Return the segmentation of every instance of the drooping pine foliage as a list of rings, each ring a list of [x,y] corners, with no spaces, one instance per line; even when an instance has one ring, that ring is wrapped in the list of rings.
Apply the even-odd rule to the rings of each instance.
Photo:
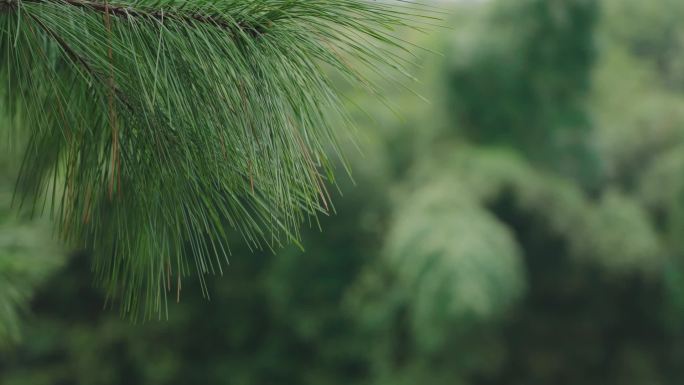
[[[407,26],[409,17],[416,13],[416,5],[405,1],[379,3],[360,0],[160,0],[115,1],[63,0],[1,0],[0,5],[0,93],[14,135],[28,138],[17,188],[23,205],[52,215],[64,240],[94,250],[96,279],[113,296],[121,298],[124,313],[163,314],[167,296],[180,296],[182,276],[220,273],[230,252],[225,240],[229,232],[239,232],[252,248],[274,247],[284,240],[298,240],[298,226],[309,217],[332,210],[325,184],[333,179],[330,159],[324,150],[335,147],[339,136],[331,127],[331,119],[345,117],[336,109],[338,98],[326,75],[332,68],[349,80],[373,87],[354,66],[403,73],[403,59],[388,48],[404,49],[401,41],[392,37],[393,28]]]

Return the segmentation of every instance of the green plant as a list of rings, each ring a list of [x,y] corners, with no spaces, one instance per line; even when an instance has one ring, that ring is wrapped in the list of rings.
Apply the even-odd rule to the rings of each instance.
[[[325,184],[334,180],[328,147],[337,148],[339,134],[330,126],[333,119],[343,118],[336,92],[326,76],[331,68],[348,80],[374,88],[358,69],[383,70],[384,66],[403,73],[402,42],[391,34],[394,28],[407,26],[416,6],[410,2],[379,3],[360,0],[326,0],[180,1],[1,0],[0,5],[0,91],[13,134],[29,137],[17,186],[25,204],[51,212],[64,240],[94,250],[94,270],[98,281],[115,297],[122,299],[122,312],[147,317],[164,314],[167,296],[179,297],[182,277],[195,273],[201,275],[221,273],[230,251],[225,241],[229,232],[239,232],[251,248],[275,248],[283,241],[297,241],[299,224],[317,213],[331,211]]]

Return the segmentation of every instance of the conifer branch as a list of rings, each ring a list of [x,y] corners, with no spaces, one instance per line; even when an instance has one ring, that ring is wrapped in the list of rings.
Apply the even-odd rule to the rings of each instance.
[[[337,145],[340,134],[330,121],[348,121],[325,67],[339,72],[344,79],[372,88],[372,83],[360,76],[359,65],[376,72],[390,69],[408,73],[395,51],[405,50],[401,40],[392,36],[396,27],[410,27],[415,10],[408,1],[380,2],[361,0],[187,0],[181,3],[171,0],[102,1],[82,0],[0,0],[0,98],[12,115],[12,128],[29,138],[17,187],[29,206],[49,208],[64,241],[93,250],[96,280],[121,302],[123,313],[148,317],[165,314],[167,296],[179,296],[182,277],[198,274],[201,288],[206,293],[205,275],[220,274],[229,254],[227,239],[236,233],[252,248],[275,248],[288,241],[299,242],[299,225],[307,219],[332,210],[326,183],[334,183],[333,158],[340,155]]]

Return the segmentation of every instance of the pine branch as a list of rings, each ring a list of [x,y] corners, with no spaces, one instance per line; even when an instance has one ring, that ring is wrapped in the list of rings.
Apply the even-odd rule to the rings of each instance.
[[[325,66],[337,71],[347,80],[374,87],[360,75],[362,66],[374,71],[406,71],[394,50],[405,50],[402,41],[393,37],[394,28],[409,26],[414,11],[408,2],[379,3],[360,0],[272,0],[226,1],[188,0],[183,2],[147,0],[107,2],[84,0],[0,0],[0,96],[11,115],[13,130],[29,137],[17,189],[27,206],[45,207],[56,220],[62,239],[93,251],[96,279],[119,301],[123,312],[146,317],[164,314],[167,296],[178,296],[182,277],[198,273],[205,293],[204,275],[221,273],[229,252],[227,239],[239,234],[251,248],[275,248],[288,241],[297,242],[300,223],[332,208],[325,185],[334,182],[332,166],[340,134],[330,121],[347,121]]]

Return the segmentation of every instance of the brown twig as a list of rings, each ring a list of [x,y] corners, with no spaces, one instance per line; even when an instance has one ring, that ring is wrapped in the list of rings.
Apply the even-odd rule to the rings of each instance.
[[[112,132],[112,138],[111,161],[110,170],[111,170],[109,186],[109,194],[110,200],[113,199],[113,195],[115,186],[115,181],[118,181],[120,165],[119,154],[119,144],[118,123],[114,100],[115,100],[115,89],[116,87],[114,77],[112,39],[112,34],[111,21],[108,2],[105,0],[103,20],[106,28],[109,42],[108,49],[109,71],[108,84],[109,88],[107,96],[108,102],[108,109],[109,121]]]
[[[153,20],[160,22],[164,19],[170,19],[187,23],[200,23],[211,24],[217,27],[232,30],[236,29],[255,37],[265,33],[265,26],[259,25],[249,25],[244,22],[236,22],[222,16],[213,14],[191,13],[156,10],[137,8],[129,6],[110,4],[107,2],[98,2],[86,0],[0,0],[0,8],[3,5],[10,7],[20,2],[29,3],[43,3],[64,4],[97,12],[125,19],[132,18],[143,18]]]

